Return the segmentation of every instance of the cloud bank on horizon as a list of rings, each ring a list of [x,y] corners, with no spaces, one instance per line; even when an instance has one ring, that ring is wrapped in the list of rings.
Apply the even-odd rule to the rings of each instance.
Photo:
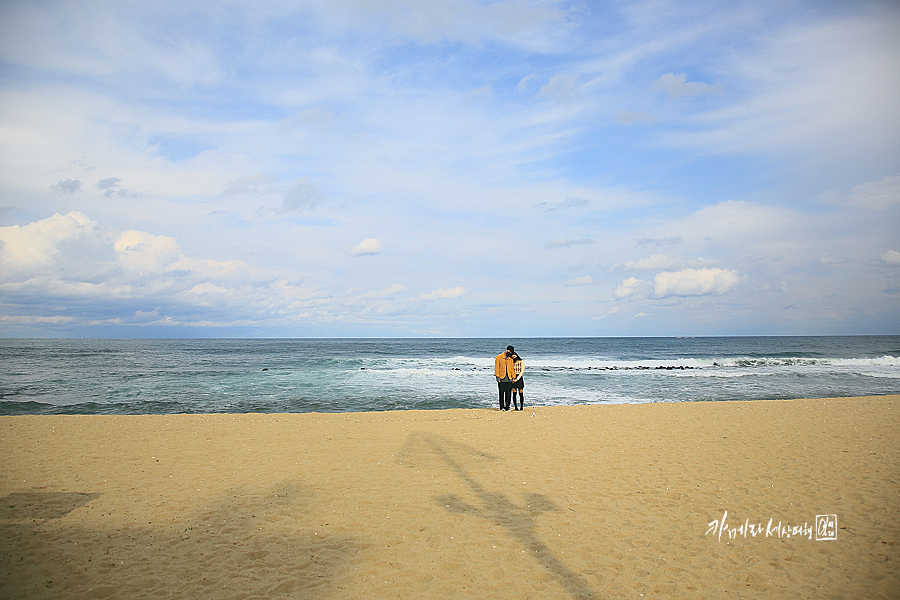
[[[890,1],[586,2],[513,0],[432,2],[347,0],[237,3],[23,1],[0,5],[0,197],[0,336],[427,336],[838,334],[900,333],[900,6]]]

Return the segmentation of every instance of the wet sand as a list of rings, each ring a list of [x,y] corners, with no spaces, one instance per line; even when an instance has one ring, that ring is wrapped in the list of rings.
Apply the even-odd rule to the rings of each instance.
[[[900,396],[839,399],[555,407],[504,413],[490,409],[326,414],[0,417],[0,598],[569,598],[900,598]]]

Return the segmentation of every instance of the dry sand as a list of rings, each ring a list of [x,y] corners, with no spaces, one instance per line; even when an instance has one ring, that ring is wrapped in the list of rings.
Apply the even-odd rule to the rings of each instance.
[[[0,417],[0,598],[604,598],[900,598],[900,525],[900,396],[839,399],[560,407],[504,413],[488,409],[337,414],[104,416]],[[836,515],[836,539],[816,541],[816,515]],[[748,521],[762,530],[733,532]]]

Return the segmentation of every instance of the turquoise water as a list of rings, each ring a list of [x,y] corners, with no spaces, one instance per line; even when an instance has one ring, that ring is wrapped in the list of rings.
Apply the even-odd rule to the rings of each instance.
[[[151,414],[233,412],[330,412],[495,407],[497,392],[492,372],[494,356],[511,343],[525,359],[526,404],[551,405],[738,400],[900,394],[900,336],[837,336],[827,337],[606,338],[446,339],[279,339],[157,340],[0,339],[0,414]]]

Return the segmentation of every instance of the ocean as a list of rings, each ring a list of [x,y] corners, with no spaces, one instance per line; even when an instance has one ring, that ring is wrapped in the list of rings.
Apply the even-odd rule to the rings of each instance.
[[[493,375],[493,358],[512,343],[525,362],[525,406],[590,404],[781,399],[900,394],[900,336],[825,336],[811,337],[413,339],[0,339],[0,414],[124,414],[334,412],[497,407],[497,388]]]

